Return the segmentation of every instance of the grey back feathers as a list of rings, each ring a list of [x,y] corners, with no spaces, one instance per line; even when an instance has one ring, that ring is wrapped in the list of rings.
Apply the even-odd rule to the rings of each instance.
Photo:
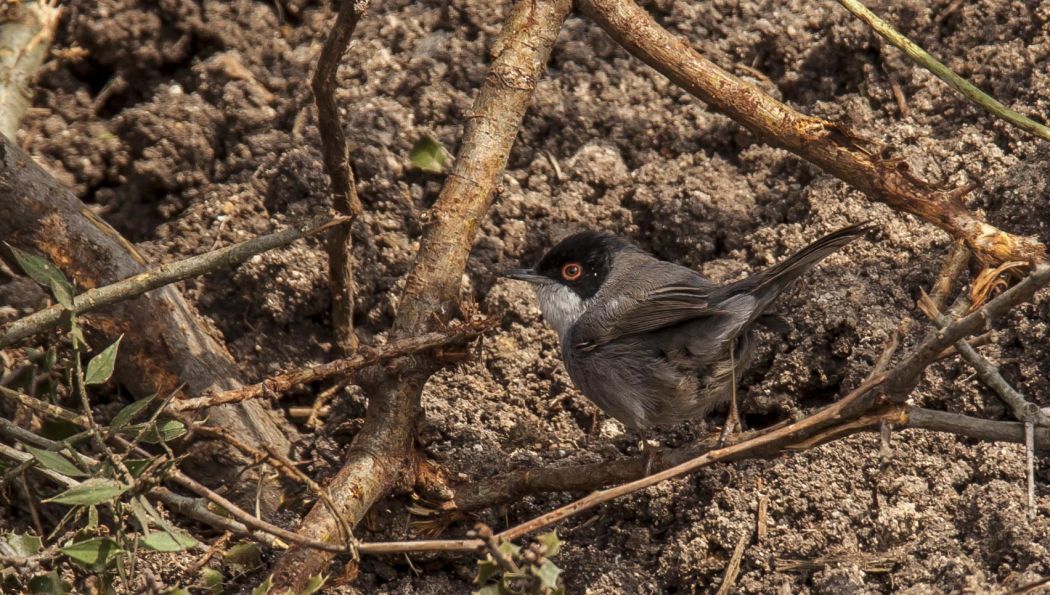
[[[724,402],[751,360],[751,330],[774,301],[790,285],[822,259],[867,232],[867,226],[850,226],[824,237],[777,265],[738,282],[719,286],[689,268],[658,259],[617,236],[587,232],[568,237],[549,251],[534,270],[515,270],[511,276],[535,282],[544,319],[559,333],[563,361],[574,384],[606,413],[635,429],[672,424],[706,415],[712,408]]]

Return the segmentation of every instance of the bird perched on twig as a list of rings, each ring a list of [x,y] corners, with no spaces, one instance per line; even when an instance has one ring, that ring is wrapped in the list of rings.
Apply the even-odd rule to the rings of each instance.
[[[781,293],[822,259],[865,234],[869,228],[866,224],[843,228],[816,241],[779,264],[739,281],[720,286],[686,267],[654,257],[621,237],[589,231],[571,235],[552,248],[533,269],[513,269],[503,275],[535,284],[543,317],[559,334],[562,359],[574,384],[606,413],[642,434],[649,427],[673,424],[704,416],[735,394],[735,387],[751,359],[753,326],[771,321],[767,311]]]

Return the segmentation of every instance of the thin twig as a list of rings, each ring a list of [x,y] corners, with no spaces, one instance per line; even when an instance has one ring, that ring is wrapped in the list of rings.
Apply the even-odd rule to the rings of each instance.
[[[1034,452],[1035,450],[1035,415],[1031,415],[1024,420],[1025,440],[1026,476],[1027,484],[1026,488],[1028,513],[1030,519],[1034,520],[1037,514],[1037,506],[1035,496]],[[1034,406],[1032,410],[1039,411]]]
[[[890,43],[901,50],[914,61],[954,88],[973,104],[1027,132],[1046,140],[1050,140],[1050,129],[1007,107],[954,72],[875,14],[857,0],[838,0],[839,4],[864,22]]]
[[[1050,428],[1050,417],[1034,406],[1018,391],[1003,378],[997,367],[989,361],[964,340],[956,341],[954,346],[962,358],[968,362],[974,369],[979,379],[996,393],[1000,398],[1011,410],[1015,418],[1021,421],[1032,420],[1039,425]],[[950,325],[950,318],[942,313],[927,299],[920,298],[921,309],[931,318],[938,328],[944,329]],[[965,311],[969,302],[960,297],[960,302],[956,308],[960,311]]]
[[[947,347],[954,344],[984,328],[1018,304],[1030,300],[1038,290],[1050,283],[1050,265],[1043,264],[1036,267],[1027,277],[974,312],[953,322],[947,327],[929,335],[925,341],[903,362],[890,373],[886,380],[884,391],[886,397],[893,401],[902,402],[918,382],[923,371]]]
[[[339,64],[360,19],[368,9],[370,0],[345,0],[339,3],[338,15],[323,46],[311,84],[316,104],[324,165],[329,177],[334,207],[342,215],[353,218],[359,216],[362,210],[354,176],[349,161],[349,151],[335,100],[336,76]],[[349,225],[332,230],[328,239],[330,286],[332,298],[332,320],[338,345],[343,355],[351,353],[358,347],[358,340],[353,328],[354,288],[351,236]]]
[[[738,576],[743,555],[747,544],[748,532],[744,532],[739,539],[735,547],[731,558],[726,568],[722,581],[716,595],[728,595],[732,590]]]
[[[261,382],[216,394],[189,399],[176,400],[169,408],[178,412],[213,407],[217,405],[283,394],[293,387],[306,383],[347,376],[363,368],[385,361],[410,355],[473,338],[494,326],[494,320],[483,320],[451,327],[443,332],[434,332],[398,340],[377,348],[361,347],[355,355],[334,361],[275,375]]]
[[[243,263],[255,255],[289,244],[294,241],[345,223],[345,218],[320,217],[301,225],[295,225],[281,231],[163,265],[105,286],[89,290],[74,297],[72,313],[79,314],[135,297],[166,285]],[[0,329],[0,348],[10,345],[22,339],[58,326],[64,319],[63,315],[65,311],[61,305],[57,304],[3,325]]]

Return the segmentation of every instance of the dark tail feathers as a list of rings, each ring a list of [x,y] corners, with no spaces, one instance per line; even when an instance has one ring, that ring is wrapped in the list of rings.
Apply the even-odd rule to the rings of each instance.
[[[814,265],[826,257],[869,232],[875,227],[866,222],[840,229],[814,242],[782,262],[764,271],[730,286],[731,295],[747,292],[755,296],[759,303],[755,315],[761,314],[770,303],[793,282],[810,270]]]

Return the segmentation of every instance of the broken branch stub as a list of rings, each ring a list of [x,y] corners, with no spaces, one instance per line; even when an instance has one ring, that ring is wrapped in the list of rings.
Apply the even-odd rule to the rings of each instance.
[[[988,224],[964,206],[960,199],[969,189],[946,190],[916,179],[900,161],[884,159],[866,142],[842,125],[804,114],[762,92],[759,88],[728,73],[696,51],[686,41],[663,28],[643,9],[631,0],[578,0],[577,6],[604,29],[622,47],[688,92],[747,128],[762,140],[789,150],[849,184],[873,199],[932,223],[965,242],[987,265],[1019,260],[1033,264],[1046,261],[1046,247],[1036,239],[1008,233]]]
[[[572,3],[568,0],[525,0],[515,3],[493,48],[493,61],[467,119],[460,151],[428,219],[417,257],[408,277],[393,330],[396,339],[429,331],[437,321],[446,321],[458,310],[461,278],[477,231],[488,210],[537,81],[545,71],[550,52]],[[356,524],[376,501],[387,494],[397,483],[413,478],[412,448],[423,385],[440,363],[431,358],[419,357],[394,360],[381,369],[372,368],[361,373],[370,400],[364,426],[352,443],[346,464],[328,486],[334,503],[351,525]],[[277,562],[274,569],[274,592],[300,591],[311,577],[324,571],[332,554],[293,545]],[[325,507],[315,505],[303,522],[299,534],[327,542],[338,540],[338,524]]]
[[[146,271],[146,262],[118,232],[104,222],[9,139],[0,137],[0,213],[0,239],[21,248],[43,253],[83,289],[101,287]],[[118,380],[135,395],[165,394],[182,387],[185,394],[192,396],[240,387],[239,374],[225,347],[211,337],[192,308],[174,287],[167,286],[84,315],[83,324],[97,344],[108,344],[124,334],[116,369]],[[247,501],[254,501],[257,481],[264,481],[260,500],[264,513],[275,511],[283,496],[278,483],[266,478],[265,468],[245,469],[253,463],[221,442],[210,441],[194,444],[184,466],[188,473],[208,480],[209,484],[224,484]],[[258,401],[217,406],[206,411],[208,422],[226,427],[254,445],[269,444],[286,453],[295,430]]]

